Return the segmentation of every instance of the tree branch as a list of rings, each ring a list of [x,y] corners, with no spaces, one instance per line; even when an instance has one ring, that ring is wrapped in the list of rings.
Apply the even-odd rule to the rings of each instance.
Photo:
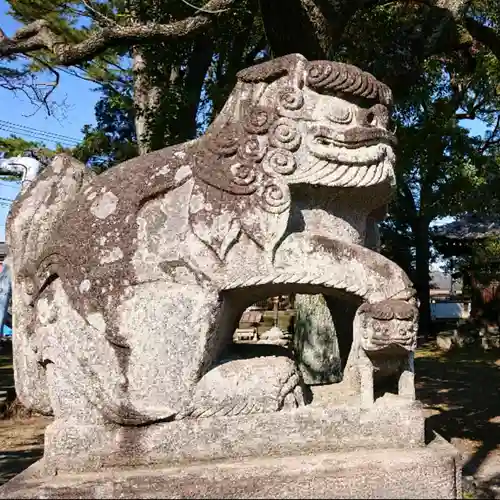
[[[132,44],[154,40],[169,41],[187,37],[206,29],[226,11],[231,8],[237,0],[209,0],[203,7],[203,12],[185,19],[167,24],[150,23],[144,24],[118,25],[108,26],[90,33],[87,39],[77,44],[67,43],[52,30],[49,23],[45,20],[38,20],[18,30],[12,38],[7,38],[0,28],[0,58],[20,54],[26,54],[41,50],[49,50],[55,57],[55,65],[69,66],[87,61],[109,48],[125,44]],[[209,15],[208,11],[213,11]]]
[[[471,4],[471,0],[412,0],[415,2],[432,8],[436,8],[448,13],[457,23],[463,24],[473,39],[479,42],[491,50],[494,55],[500,60],[500,37],[493,28],[482,24],[474,18],[465,15]],[[362,8],[367,9],[388,4],[408,0],[365,0],[362,5]]]
[[[494,145],[496,145],[499,141],[500,140],[496,139],[497,135],[500,130],[500,114],[497,118],[496,123],[493,129],[486,140],[482,147],[480,151],[480,154],[484,154],[487,150],[489,148]]]
[[[493,54],[500,60],[500,38],[493,28],[483,25],[474,19],[469,17],[465,18],[465,25],[467,29],[473,38],[490,49]]]
[[[59,84],[60,76],[57,70],[51,67],[44,61],[36,57],[32,59],[42,66],[54,76],[54,80],[50,82],[41,82],[37,80],[37,75],[26,69],[19,70],[6,67],[0,67],[0,87],[15,93],[22,92],[36,108],[33,114],[43,107],[49,116],[52,115],[52,108],[54,104],[50,102],[51,96]]]
[[[470,4],[470,0],[412,0],[413,3],[425,5],[432,8],[437,8],[441,10],[446,11],[454,18],[458,17],[467,9]],[[407,0],[363,0],[360,7],[364,9],[369,9],[393,3],[399,2],[412,3]]]

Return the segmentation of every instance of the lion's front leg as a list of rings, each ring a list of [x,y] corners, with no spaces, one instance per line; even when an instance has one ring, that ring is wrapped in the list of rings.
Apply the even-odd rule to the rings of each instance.
[[[374,365],[365,352],[361,351],[359,359],[360,394],[360,401],[361,407],[366,408],[372,406],[375,400],[374,393],[375,388],[374,385]]]
[[[404,363],[403,362],[402,372],[399,378],[398,387],[398,394],[403,397],[407,398],[411,400],[416,400],[415,386],[414,363],[414,352],[409,352],[407,357]]]

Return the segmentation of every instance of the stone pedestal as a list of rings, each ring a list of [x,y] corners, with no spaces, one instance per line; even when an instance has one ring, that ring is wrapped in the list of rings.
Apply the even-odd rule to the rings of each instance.
[[[416,450],[407,450],[394,448],[280,457],[265,456],[244,460],[223,461],[215,463],[199,463],[167,468],[117,469],[91,473],[65,474],[49,477],[40,475],[41,463],[36,464],[0,488],[0,498],[44,498],[48,499],[101,498],[312,498],[362,498],[451,499],[462,498],[460,468],[457,462],[457,454],[447,442],[438,437],[429,445]]]
[[[181,420],[142,427],[80,426],[67,422],[52,423],[46,430],[44,458],[0,488],[0,498],[449,498],[461,498],[461,469],[456,450],[438,435],[429,445],[425,443],[424,420],[421,404],[390,395],[379,398],[370,409],[360,409],[346,394],[325,389],[316,394],[314,404],[292,411],[231,417],[217,417]]]

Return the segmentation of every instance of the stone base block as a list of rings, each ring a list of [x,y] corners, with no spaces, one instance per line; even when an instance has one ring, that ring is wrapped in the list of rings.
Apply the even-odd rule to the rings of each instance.
[[[65,474],[49,477],[41,477],[42,464],[38,463],[0,488],[0,498],[43,498],[47,499],[108,498],[279,498],[287,499],[298,498],[342,498],[453,499],[462,498],[460,465],[455,449],[445,441],[438,437],[429,446],[410,450],[394,449],[370,450],[281,457],[264,457],[251,459],[187,465],[181,467],[132,469],[118,469],[98,472]]]
[[[266,456],[275,457],[315,453],[352,451],[357,449],[400,448],[406,449],[424,446],[424,417],[420,402],[408,402],[401,398],[384,397],[379,399],[373,407],[367,409],[346,405],[327,407],[316,407],[312,405],[290,411],[244,415],[236,417],[216,417],[192,419],[161,423],[148,426],[84,425],[66,420],[56,421],[46,429],[44,458],[47,474],[70,472],[89,472],[111,467],[125,468],[152,465],[173,466],[186,463],[220,460],[236,460]]]

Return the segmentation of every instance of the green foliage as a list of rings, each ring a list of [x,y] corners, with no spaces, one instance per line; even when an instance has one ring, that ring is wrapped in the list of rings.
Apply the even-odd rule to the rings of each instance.
[[[103,86],[103,95],[96,105],[95,111],[97,125],[93,127],[86,125],[83,130],[85,139],[72,151],[74,156],[90,166],[98,173],[118,163],[137,156],[138,152],[134,123],[133,100],[131,93],[131,85],[121,87],[121,92],[117,92],[115,88],[110,86]]]
[[[465,274],[472,273],[478,282],[487,285],[494,279],[498,279],[500,264],[500,239],[496,236],[488,236],[483,238],[470,240],[461,240],[442,238],[436,239],[436,245],[441,253],[448,258],[448,270],[456,277],[461,277]]]
[[[14,157],[18,156],[22,156],[27,153],[25,152],[35,149],[37,150],[45,148],[41,143],[32,141],[27,141],[22,138],[12,135],[8,138],[0,137],[0,153],[6,158]]]
[[[393,251],[394,247],[416,248],[417,233],[423,229],[428,232],[429,224],[436,219],[458,215],[482,209],[486,199],[490,207],[494,198],[499,199],[490,191],[494,185],[498,186],[498,155],[493,144],[500,137],[490,117],[495,109],[500,109],[500,103],[493,84],[492,73],[499,70],[498,61],[480,53],[475,71],[471,74],[456,60],[429,60],[424,66],[420,86],[414,86],[414,91],[410,97],[397,102],[395,117],[398,127],[398,193],[391,207],[390,219],[382,226],[387,247]],[[489,129],[490,145],[485,138],[473,135],[463,122],[463,117],[470,117],[483,122]],[[410,273],[415,266],[412,262]]]
[[[132,47],[126,45],[108,50],[98,57],[75,68],[57,70],[71,73],[98,83],[103,94],[102,101],[96,109],[98,126],[85,128],[85,141],[78,152],[79,156],[105,168],[137,152],[131,145],[139,131],[140,152],[158,149],[168,145],[192,139],[205,118],[197,116],[202,95],[211,102],[219,102],[218,91],[226,94],[234,82],[236,71],[252,63],[256,53],[254,45],[259,44],[259,51],[264,48],[263,31],[259,19],[255,17],[257,0],[243,0],[234,9],[233,16],[228,16],[219,22],[216,29],[187,40],[180,39],[173,45],[154,41]],[[185,18],[196,13],[188,4],[177,0],[159,1],[115,0],[63,2],[59,0],[42,1],[38,0],[10,0],[10,14],[25,24],[41,18],[48,21],[52,29],[69,42],[77,42],[86,38],[91,31],[99,27],[137,23],[167,23]],[[53,66],[53,56],[46,51],[38,51],[23,69],[46,74],[47,68]],[[114,102],[104,103],[120,98],[119,93],[124,96],[122,103],[127,110],[124,114],[128,120],[135,120],[136,133],[132,135],[127,131],[123,136],[123,117]],[[104,123],[110,124],[111,116],[118,121],[115,132],[101,129]],[[217,66],[217,81],[212,86],[213,78],[204,79],[212,66]],[[120,136],[124,140],[123,148],[118,145]]]

